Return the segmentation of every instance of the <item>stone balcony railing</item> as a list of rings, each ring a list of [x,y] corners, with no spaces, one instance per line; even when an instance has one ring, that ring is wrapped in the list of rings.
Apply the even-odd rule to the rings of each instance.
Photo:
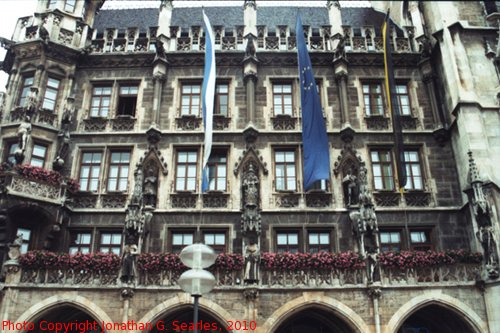
[[[50,183],[37,180],[34,180],[23,177],[13,172],[6,172],[4,173],[0,173],[0,191],[8,194],[12,196],[16,196],[22,198],[32,199],[60,205],[65,199],[65,186],[61,184],[55,185]]]
[[[337,288],[348,286],[355,288],[364,288],[369,285],[366,268],[360,269],[348,269],[318,270],[309,269],[293,271],[275,270],[261,270],[260,279],[254,286],[264,288]],[[457,264],[436,267],[399,269],[382,267],[380,271],[380,282],[376,282],[383,287],[418,287],[460,285],[469,285],[474,284],[480,274],[481,264]],[[118,271],[110,272],[92,272],[69,269],[28,269],[22,268],[18,270],[9,270],[6,280],[7,284],[42,287],[79,286],[95,287],[122,286]],[[164,288],[179,288],[177,282],[181,272],[177,271],[149,272],[143,272],[139,271],[136,283],[137,288],[159,287]],[[213,271],[219,288],[245,288],[244,271],[227,271],[222,269]]]
[[[57,127],[57,108],[53,111],[43,109],[39,109],[32,115],[31,122],[34,123],[51,126],[52,127]],[[26,110],[24,107],[19,106],[15,108],[10,112],[10,122],[18,122],[23,121],[26,115],[27,115]]]

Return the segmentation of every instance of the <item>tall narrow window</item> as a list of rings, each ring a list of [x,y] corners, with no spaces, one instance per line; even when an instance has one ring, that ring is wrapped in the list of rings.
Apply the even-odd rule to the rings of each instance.
[[[410,244],[411,250],[419,251],[423,251],[432,250],[432,245],[430,235],[431,233],[429,229],[425,229],[423,230],[410,230]]]
[[[64,10],[68,12],[74,12],[75,8],[76,0],[66,0]]]
[[[211,155],[208,162],[209,178],[209,190],[216,191],[226,191],[227,175],[227,153],[214,151]]]
[[[101,232],[99,245],[98,252],[107,253],[113,253],[119,255],[121,251],[121,246],[122,236],[121,232],[115,231],[117,232]]]
[[[374,186],[376,190],[394,190],[394,185],[392,165],[391,154],[391,150],[381,150],[379,151],[371,151],[372,168],[374,180]]]
[[[53,78],[49,77],[47,80],[46,87],[43,99],[42,108],[46,110],[55,111],[58,93],[60,85],[60,80]]]
[[[364,83],[363,86],[363,94],[365,109],[366,116],[383,115],[384,112],[382,96],[382,89],[380,84],[376,83]]]
[[[385,252],[388,251],[400,251],[401,249],[401,232],[397,230],[391,230],[385,231],[381,230],[380,233],[380,243],[381,251]]]
[[[275,165],[275,189],[279,191],[287,191],[296,191],[296,179],[295,152],[296,151],[275,151],[274,157]]]
[[[31,158],[30,165],[43,168],[45,164],[47,150],[47,146],[40,144],[35,143],[33,147],[33,150]]]
[[[100,171],[101,167],[102,156],[102,152],[83,152],[82,155],[80,170],[80,174],[79,181],[81,191],[91,191],[95,192],[98,191]]]
[[[17,142],[13,142],[8,144],[7,148],[8,146],[7,154],[5,157],[5,161],[13,165],[16,164],[15,155],[16,150],[18,149],[19,145]]]
[[[193,244],[194,237],[194,233],[191,231],[174,231],[176,232],[172,232],[172,236],[171,249],[172,253],[180,253],[181,251],[185,246]]]
[[[405,161],[407,177],[407,182],[404,189],[413,190],[423,190],[423,182],[420,163],[419,159],[419,155],[418,151],[405,151],[404,153],[405,157]]]
[[[85,254],[91,252],[91,246],[92,234],[89,232],[75,232],[70,234],[70,242],[69,253],[71,254],[80,253]]]
[[[293,109],[293,104],[292,85],[283,83],[274,83],[273,86],[273,107],[275,115],[292,115]]]
[[[226,252],[226,233],[224,232],[206,231],[203,234],[204,240],[204,244],[208,245],[213,248],[216,253],[222,253]]]
[[[91,105],[91,111],[90,113],[91,117],[107,117],[109,112],[111,97],[111,86],[100,86],[98,87],[94,87],[93,90]]]
[[[278,253],[288,252],[295,253],[299,252],[299,235],[298,231],[276,231],[276,248]]]
[[[197,167],[197,151],[180,151],[177,153],[176,174],[176,191],[196,191]]]
[[[215,103],[214,114],[217,115],[227,116],[228,114],[228,84],[219,84],[216,86],[215,97]]]
[[[108,176],[108,180],[107,191],[125,191],[127,190],[130,159],[130,152],[111,152],[109,169]]]
[[[120,116],[129,116],[134,117],[135,115],[137,99],[138,89],[137,85],[127,85],[125,86],[120,86],[120,90],[118,106],[118,110],[117,114]]]
[[[401,114],[402,115],[411,115],[411,111],[410,100],[408,92],[408,88],[407,85],[396,85],[396,95]]]
[[[190,115],[199,116],[200,112],[201,89],[199,84],[183,84],[181,94],[181,115]]]
[[[330,232],[324,231],[310,231],[308,234],[308,247],[309,253],[317,253],[323,251],[327,251],[327,252],[331,250],[330,243]]]
[[[34,82],[34,80],[33,76],[27,76],[29,77],[24,77],[20,95],[18,102],[18,105],[21,106],[25,106],[27,96],[29,95],[30,89]]]
[[[17,235],[19,235],[19,233],[22,237],[22,244],[20,248],[20,250],[21,254],[25,254],[29,250],[30,246],[31,234],[31,230],[26,228],[18,228],[17,231]]]

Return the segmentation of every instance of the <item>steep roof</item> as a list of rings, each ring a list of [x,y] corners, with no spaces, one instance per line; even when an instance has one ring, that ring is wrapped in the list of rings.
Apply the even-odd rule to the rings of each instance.
[[[275,30],[278,25],[287,25],[294,31],[297,13],[300,12],[303,24],[313,27],[319,27],[330,24],[327,7],[272,7],[262,6],[257,8],[257,25],[265,25],[271,30]],[[131,27],[137,27],[141,30],[146,30],[150,27],[158,25],[159,10],[155,8],[142,8],[138,9],[123,9],[101,10],[95,18],[94,28],[101,32],[107,28],[114,28],[123,29]],[[383,24],[384,15],[370,8],[341,8],[342,24],[357,27],[369,25],[379,27]],[[228,6],[226,7],[206,7],[205,12],[210,19],[212,26],[223,26],[229,28],[244,25],[242,6]],[[173,8],[171,25],[186,29],[191,26],[202,26],[202,7],[190,7],[186,8]]]

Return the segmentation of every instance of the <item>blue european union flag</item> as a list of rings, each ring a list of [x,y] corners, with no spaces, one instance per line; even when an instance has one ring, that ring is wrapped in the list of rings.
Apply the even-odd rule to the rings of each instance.
[[[296,42],[298,54],[298,65],[300,81],[302,119],[302,127],[304,170],[304,188],[307,192],[317,180],[329,180],[330,176],[330,164],[328,139],[319,96],[315,80],[313,75],[311,63],[304,38],[304,34],[300,14],[297,18],[296,31]]]

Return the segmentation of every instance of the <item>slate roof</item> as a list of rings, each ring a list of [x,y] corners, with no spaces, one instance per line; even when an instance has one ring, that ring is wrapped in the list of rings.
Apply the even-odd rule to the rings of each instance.
[[[288,25],[294,32],[296,16],[300,11],[303,24],[315,27],[319,27],[330,24],[326,7],[268,7],[262,6],[257,8],[257,25],[265,25],[271,30],[275,30],[278,25]],[[130,27],[137,27],[141,30],[146,30],[150,27],[158,25],[159,10],[155,8],[141,8],[139,9],[123,9],[101,10],[95,19],[94,28],[101,32],[107,28],[113,28],[124,29]],[[369,25],[379,28],[382,24],[385,15],[370,8],[364,8],[354,7],[352,8],[342,8],[342,24],[357,27]],[[230,28],[243,25],[243,6],[228,6],[226,7],[206,7],[205,11],[211,21],[212,26],[223,26]],[[186,29],[191,26],[202,26],[202,7],[190,7],[188,8],[174,8],[172,15],[172,25]]]

